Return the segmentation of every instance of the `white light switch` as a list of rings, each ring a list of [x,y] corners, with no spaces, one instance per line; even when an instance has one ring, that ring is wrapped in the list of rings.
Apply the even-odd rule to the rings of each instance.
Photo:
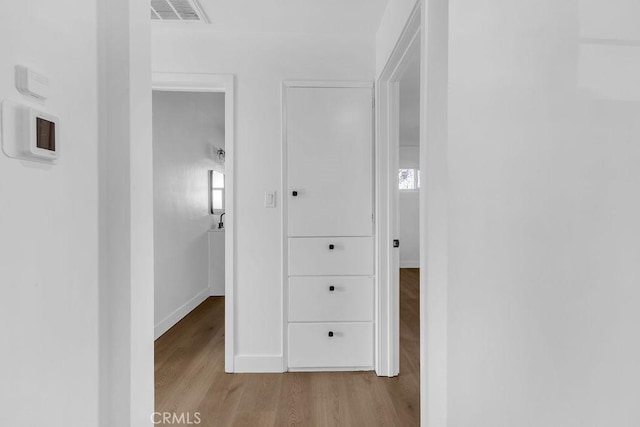
[[[275,191],[273,192],[265,192],[265,200],[264,205],[265,203],[265,208],[275,208],[276,206],[276,193]]]

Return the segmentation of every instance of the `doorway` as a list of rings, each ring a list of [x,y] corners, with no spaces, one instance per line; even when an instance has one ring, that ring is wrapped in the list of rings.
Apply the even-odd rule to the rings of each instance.
[[[394,376],[400,373],[399,279],[397,273],[399,266],[399,253],[393,244],[399,232],[395,218],[397,210],[398,157],[395,148],[399,145],[398,134],[399,109],[398,83],[417,46],[420,53],[420,167],[421,183],[419,192],[420,258],[419,298],[420,302],[420,407],[422,423],[435,426],[447,425],[447,396],[448,360],[447,355],[449,251],[448,202],[448,49],[447,1],[417,2],[389,58],[376,82],[377,94],[376,166],[377,264],[378,313],[376,374],[383,376]]]
[[[422,125],[420,110],[421,78],[421,9],[419,5],[414,10],[397,46],[377,82],[377,133],[376,144],[377,230],[378,316],[377,375],[394,377],[401,372],[401,323],[404,323],[405,345],[420,353],[420,343],[422,336],[420,329],[420,240],[421,192],[420,153]],[[405,359],[409,371],[417,370],[420,363],[419,356]],[[401,274],[402,266],[408,269]],[[406,308],[408,313],[401,312]]]
[[[420,193],[421,183],[420,150],[420,53],[417,45],[406,59],[409,63],[399,78],[397,86],[398,104],[398,144],[393,147],[398,160],[398,184],[390,189],[396,193],[392,199],[397,201],[392,215],[397,228],[400,245],[394,257],[399,263],[393,265],[393,274],[397,277],[399,300],[399,369],[402,375],[410,375],[419,378],[420,366]]]
[[[198,227],[191,239],[182,243],[175,240],[167,241],[168,245],[181,245],[184,253],[195,248],[192,257],[203,258],[197,268],[200,272],[190,298],[183,297],[180,305],[165,310],[164,315],[156,316],[155,339],[178,323],[198,305],[213,304],[224,308],[224,326],[220,331],[224,341],[224,372],[234,372],[234,326],[232,321],[234,313],[234,258],[235,240],[234,203],[234,153],[235,115],[234,77],[230,75],[172,73],[154,73],[152,81],[154,94],[154,115],[161,110],[164,125],[154,124],[154,131],[162,137],[173,137],[162,150],[157,150],[154,135],[154,162],[175,169],[176,160],[189,157],[190,166],[175,170],[163,177],[166,181],[158,183],[163,188],[154,190],[154,212],[164,203],[167,211],[172,214],[178,213],[184,220],[178,234],[185,235],[185,227]],[[181,269],[169,269],[155,280],[166,280],[170,289],[159,297],[171,300],[176,294],[175,289],[183,287],[180,279],[192,273],[183,270],[190,267],[185,262]],[[166,217],[167,221],[156,221],[155,228],[176,226],[170,222],[173,217]],[[198,119],[205,126],[200,134],[192,133]],[[210,297],[221,293],[225,296],[214,304]],[[186,124],[185,129],[181,130],[178,121],[182,118]],[[158,167],[154,167],[154,181],[158,180]],[[191,147],[186,144],[186,136],[192,137]],[[159,197],[158,191],[164,191],[167,197]],[[156,265],[163,263],[163,259],[156,259]],[[164,254],[156,248],[156,256]],[[167,264],[170,254],[166,252]],[[224,275],[217,274],[224,269]],[[210,274],[215,269],[216,276]]]

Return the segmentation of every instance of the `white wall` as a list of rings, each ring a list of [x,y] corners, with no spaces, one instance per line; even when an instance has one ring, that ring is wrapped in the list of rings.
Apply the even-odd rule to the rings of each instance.
[[[419,195],[419,191],[408,190],[406,191],[400,191],[399,197],[400,217],[399,215],[400,227],[400,268],[419,268]],[[419,168],[419,147],[411,146],[400,146],[399,168]]]
[[[224,93],[195,93],[154,91],[153,96],[154,213],[155,299],[155,309],[156,337],[163,333],[209,296],[208,281],[209,255],[207,230],[217,225],[217,218],[209,213],[209,192],[208,171],[212,169],[223,171],[223,167],[213,161],[216,148],[224,148]]]
[[[149,3],[139,0],[100,0],[98,57],[99,107],[99,242],[100,291],[99,298],[100,320],[100,420],[100,427],[151,425],[150,415],[154,407],[153,330],[154,324],[153,205],[151,68]]]
[[[449,162],[450,195],[449,368],[449,426],[640,426],[639,391],[640,375],[639,304],[640,178],[640,105],[638,3],[634,1],[586,1],[524,0],[519,2],[460,0],[451,3]]]
[[[0,335],[3,339],[0,360],[0,426],[95,426],[98,422],[98,186],[97,160],[98,132],[97,92],[97,2],[93,0],[67,0],[61,3],[44,0],[3,3],[4,12],[0,14],[0,98],[26,101],[14,88],[14,65],[21,64],[32,67],[50,78],[52,96],[41,107],[60,117],[61,156],[55,166],[13,160],[0,153]]]
[[[379,26],[375,39],[376,43],[375,48],[376,49],[375,70],[376,78],[380,75],[384,68],[401,34],[408,19],[418,0],[389,0]]]
[[[236,322],[236,352],[239,356],[237,368],[249,370],[258,365],[259,369],[282,370],[282,260],[281,193],[276,209],[264,209],[264,191],[281,190],[281,85],[283,80],[291,79],[372,81],[374,77],[374,43],[372,37],[361,36],[264,33],[241,34],[217,33],[208,29],[183,31],[155,27],[153,34],[153,70],[159,72],[185,72],[235,74],[237,78],[236,189]]]

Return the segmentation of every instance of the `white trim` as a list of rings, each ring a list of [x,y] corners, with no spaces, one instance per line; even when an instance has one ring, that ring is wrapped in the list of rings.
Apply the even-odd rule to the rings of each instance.
[[[235,177],[235,116],[236,112],[235,101],[235,79],[234,75],[182,73],[153,73],[153,90],[168,91],[199,92],[225,92],[225,201],[225,324],[225,372],[234,372],[235,336],[235,216],[235,199],[234,195]]]
[[[419,32],[423,28],[422,21],[422,16],[423,6],[422,1],[416,1],[413,9],[409,16],[401,34],[398,39],[394,48],[377,80],[377,85],[388,78],[393,71],[401,64],[401,58],[405,55],[407,46]],[[405,67],[409,65],[408,62],[402,66]]]
[[[378,237],[376,254],[378,283],[377,288],[378,298],[376,336],[376,373],[380,376],[398,376],[400,355],[399,340],[399,280],[398,269],[400,268],[399,251],[392,248],[392,241],[399,237],[399,230],[397,214],[399,203],[399,192],[397,180],[399,141],[398,135],[399,117],[399,98],[398,81],[410,62],[410,57],[420,45],[422,7],[421,2],[417,2],[397,43],[376,84],[377,90],[376,174],[377,188],[376,200],[377,232]],[[425,124],[421,114],[421,133]]]
[[[191,92],[225,92],[229,89],[233,90],[234,80],[234,75],[209,74],[189,73],[175,73],[153,72],[153,90],[168,91]]]
[[[422,184],[420,199],[420,249],[421,269],[420,282],[421,398],[420,406],[422,425],[430,427],[446,427],[448,422],[448,276],[450,267],[448,257],[449,234],[448,215],[448,29],[449,0],[425,0],[425,6],[422,12],[422,20],[425,30],[422,35],[421,78],[420,164]]]
[[[283,81],[281,91],[281,105],[282,109],[281,130],[282,143],[281,148],[282,169],[281,174],[281,194],[282,208],[281,227],[282,233],[281,237],[282,263],[281,290],[282,311],[281,328],[282,358],[282,372],[288,371],[288,305],[289,300],[288,289],[288,199],[288,166],[286,129],[287,119],[287,88],[290,87],[291,82]]]
[[[390,108],[394,100],[389,86],[401,66],[402,58],[419,33],[421,45],[420,134],[420,168],[422,172],[422,185],[420,191],[420,266],[422,270],[420,277],[420,399],[421,425],[431,427],[446,427],[448,422],[447,394],[448,382],[447,345],[448,299],[448,236],[447,201],[448,193],[447,175],[447,66],[448,0],[425,0],[418,1],[378,81],[378,115],[378,141],[377,150],[388,158],[388,136],[393,126]],[[393,320],[399,313],[392,312],[397,306],[392,298],[395,293],[385,287],[389,279],[390,241],[389,229],[392,224],[390,219],[388,185],[389,162],[379,161],[379,193],[378,218],[380,242],[378,246],[378,274],[381,300],[378,315],[382,316],[378,336],[381,340],[378,352],[381,357],[392,359],[397,356],[394,346],[399,344]],[[378,374],[393,374],[396,361],[382,359],[376,368]]]
[[[328,368],[322,367],[298,368],[290,368],[288,372],[359,372],[372,371],[374,366],[356,366],[354,367],[332,367]]]
[[[236,373],[282,373],[283,359],[282,355],[236,355],[234,363]]]
[[[419,260],[415,260],[403,261],[401,259],[400,264],[400,268],[420,268],[420,262]]]
[[[154,340],[158,339],[162,335],[166,332],[202,303],[209,297],[209,286],[200,292],[191,299],[181,306],[155,325],[154,332]]]
[[[303,88],[369,88],[374,88],[374,82],[350,81],[296,81],[291,80],[282,82],[285,88],[292,88],[296,87]]]
[[[378,81],[378,151],[388,158],[389,138],[394,118],[390,112],[394,99],[390,86],[402,65],[402,59],[418,34],[421,43],[420,136],[420,168],[422,172],[422,185],[420,191],[420,266],[422,270],[420,278],[420,395],[421,426],[446,427],[448,414],[447,389],[448,366],[447,361],[447,304],[448,280],[447,159],[447,24],[448,2],[444,0],[418,1]],[[393,225],[389,208],[389,162],[379,161],[379,178],[379,234],[381,239],[378,249],[378,255],[381,298],[378,315],[390,317],[381,323],[379,355],[391,359],[397,356],[394,346],[399,344],[399,336],[393,321],[399,314],[392,311],[398,307],[392,299],[395,293],[385,287],[384,278],[389,278],[390,227]],[[393,374],[396,361],[383,359],[376,369],[379,374]]]

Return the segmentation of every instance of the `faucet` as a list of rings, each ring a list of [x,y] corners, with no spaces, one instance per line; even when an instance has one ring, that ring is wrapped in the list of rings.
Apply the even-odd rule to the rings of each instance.
[[[224,227],[223,218],[224,214],[225,216],[225,212],[223,212],[220,216],[218,225],[218,229],[222,229]]]

